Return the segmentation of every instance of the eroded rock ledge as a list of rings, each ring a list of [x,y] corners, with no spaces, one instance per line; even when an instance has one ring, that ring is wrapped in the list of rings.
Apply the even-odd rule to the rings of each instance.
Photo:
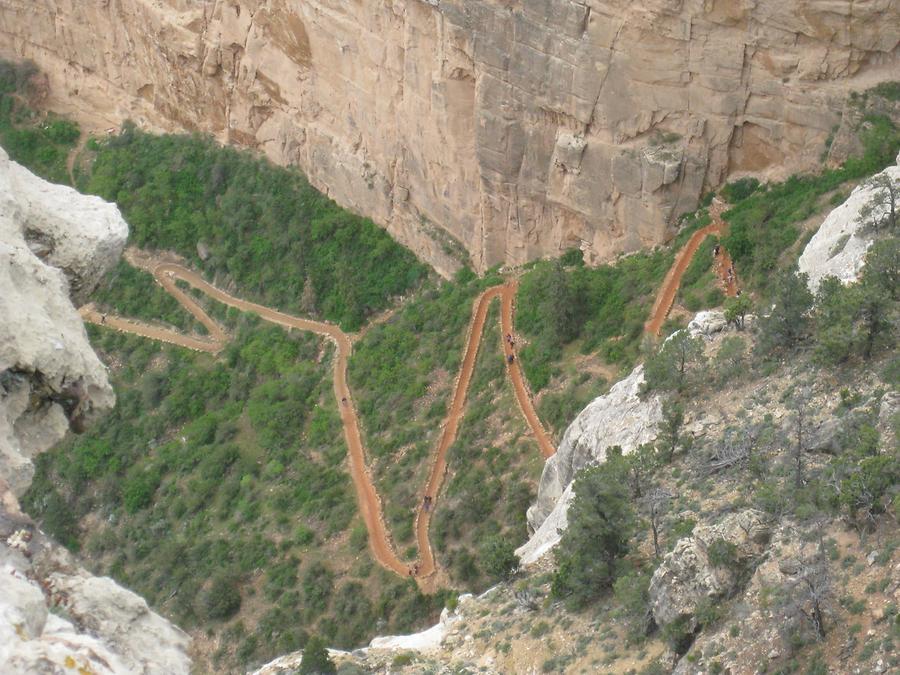
[[[189,673],[188,636],[149,609],[145,601],[108,578],[95,577],[83,569],[65,549],[47,538],[19,508],[18,498],[29,486],[33,473],[32,457],[57,443],[71,429],[79,431],[98,414],[111,408],[115,399],[105,368],[91,349],[83,325],[70,298],[84,298],[122,253],[128,229],[117,208],[95,197],[84,196],[69,188],[48,184],[12,162],[0,148],[0,662],[5,673],[52,673],[68,670],[97,673]]]

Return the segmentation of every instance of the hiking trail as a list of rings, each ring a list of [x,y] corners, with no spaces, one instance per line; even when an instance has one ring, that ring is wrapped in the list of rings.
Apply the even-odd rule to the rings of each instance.
[[[650,317],[645,325],[646,332],[657,337],[673,305],[684,274],[701,244],[709,234],[721,236],[727,231],[727,226],[721,216],[727,205],[716,197],[709,206],[709,213],[712,219],[711,223],[694,232],[686,244],[678,251],[674,262],[666,274],[651,311]],[[715,261],[714,269],[727,298],[738,295],[738,285],[731,258],[724,246],[720,245],[720,249]]]
[[[230,339],[226,331],[204,311],[194,298],[177,286],[177,281],[181,281],[219,302],[242,311],[255,313],[263,320],[285,327],[313,332],[331,340],[337,348],[333,371],[334,396],[339,409],[348,455],[350,471],[362,517],[366,526],[373,556],[379,564],[401,576],[414,576],[424,591],[433,591],[438,587],[437,568],[429,537],[431,518],[448,470],[447,453],[456,439],[460,423],[465,413],[466,398],[474,370],[489,307],[494,298],[501,298],[501,328],[504,335],[513,335],[514,302],[517,286],[514,280],[485,290],[476,299],[450,407],[444,421],[423,495],[431,498],[431,507],[426,511],[421,502],[416,509],[415,532],[419,555],[418,560],[406,562],[398,556],[385,523],[381,501],[368,470],[359,421],[347,380],[347,368],[352,349],[353,337],[334,324],[296,317],[265,306],[235,297],[204,280],[200,275],[172,259],[156,257],[130,247],[124,257],[133,266],[150,272],[158,283],[207,329],[209,336],[188,335],[148,323],[100,312],[93,304],[82,307],[79,311],[84,320],[94,324],[199,351],[214,353],[221,351]],[[555,450],[535,411],[518,358],[508,361],[508,355],[515,352],[513,345],[504,340],[504,357],[518,403],[545,458],[553,455]]]

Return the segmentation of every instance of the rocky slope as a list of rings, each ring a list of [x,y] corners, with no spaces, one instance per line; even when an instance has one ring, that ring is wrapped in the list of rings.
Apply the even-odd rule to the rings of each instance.
[[[0,405],[0,665],[9,673],[61,672],[66,668],[96,673],[181,673],[189,671],[187,636],[150,610],[144,600],[106,578],[96,578],[81,568],[67,551],[47,538],[19,508],[17,497],[27,489],[33,474],[32,458],[58,441],[71,429],[78,431],[96,415],[110,408],[115,400],[105,368],[93,352],[71,298],[84,298],[120,256],[128,231],[116,207],[94,197],[85,197],[69,188],[47,184],[13,162],[0,149]]]
[[[277,162],[297,165],[339,202],[374,218],[445,274],[456,266],[454,237],[466,248],[479,270],[500,262],[516,263],[578,245],[592,262],[667,239],[674,215],[693,207],[703,189],[737,172],[785,173],[816,165],[824,141],[840,118],[847,90],[867,87],[897,71],[900,9],[892,0],[655,0],[639,3],[623,0],[369,0],[351,3],[328,0],[0,0],[0,57],[34,59],[49,76],[50,104],[102,129],[130,117],[150,127],[199,129],[225,140],[261,149]]]

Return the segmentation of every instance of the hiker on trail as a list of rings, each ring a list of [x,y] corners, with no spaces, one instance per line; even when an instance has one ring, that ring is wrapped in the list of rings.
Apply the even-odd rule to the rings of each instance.
[[[507,362],[508,364],[512,364],[514,362],[515,358],[514,354],[509,354],[507,357]]]
[[[426,495],[423,499],[423,510],[427,512],[430,510],[432,499],[430,496]]]
[[[346,397],[342,397],[341,402],[343,405],[347,405],[347,399]]]
[[[716,257],[719,255],[720,251],[720,245],[716,244],[714,247],[713,252],[714,257]]]
[[[105,313],[101,315],[101,324],[106,324],[107,314]]]
[[[413,571],[416,576],[419,574],[420,567],[419,563],[415,563],[413,567]]]
[[[411,566],[408,570],[408,576],[413,577],[414,575],[414,568],[412,567]]]

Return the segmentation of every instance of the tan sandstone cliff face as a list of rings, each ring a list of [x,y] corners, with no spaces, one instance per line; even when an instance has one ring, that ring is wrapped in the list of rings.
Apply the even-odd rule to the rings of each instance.
[[[700,193],[732,173],[786,171],[814,166],[848,92],[897,76],[900,4],[894,0],[359,0],[0,0],[0,56],[33,58],[50,76],[51,104],[102,128],[130,117],[150,127],[200,129],[224,140],[259,148],[278,163],[297,165],[340,203],[372,217],[444,273],[456,267],[440,227],[464,244],[479,270],[500,262],[517,263],[579,245],[591,262],[665,240],[676,215],[693,207]]]

